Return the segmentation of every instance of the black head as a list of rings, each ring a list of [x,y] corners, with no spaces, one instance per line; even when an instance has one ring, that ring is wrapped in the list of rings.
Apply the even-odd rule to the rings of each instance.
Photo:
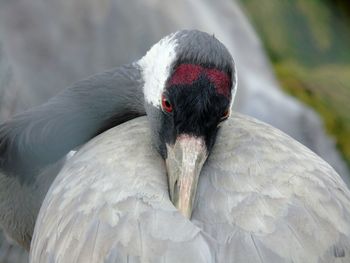
[[[229,117],[232,96],[231,91],[232,81],[229,73],[213,68],[192,64],[179,64],[174,70],[162,95],[162,111],[161,124],[159,133],[160,145],[160,151],[163,157],[167,158],[166,144],[171,145],[175,143],[177,137],[183,134],[203,138],[206,146],[207,152],[210,152],[214,144],[219,125]]]
[[[167,158],[166,144],[174,143],[179,134],[188,134],[199,137],[203,137],[209,153],[214,143],[219,124],[230,115],[230,111],[236,90],[236,75],[234,61],[225,46],[213,36],[197,30],[183,30],[167,36],[154,45],[138,63],[143,73],[146,111],[151,123],[153,141],[163,158]],[[167,111],[164,103],[171,104],[172,112]]]
[[[168,36],[163,39],[155,45],[151,49],[138,63],[143,73],[145,102],[146,111],[150,121],[152,132],[153,142],[159,152],[165,160],[167,168],[170,196],[173,203],[184,215],[190,218],[198,179],[201,169],[215,142],[220,123],[228,118],[235,93],[236,76],[233,59],[223,44],[218,41],[215,37],[203,32],[194,30],[190,31],[181,31]]]

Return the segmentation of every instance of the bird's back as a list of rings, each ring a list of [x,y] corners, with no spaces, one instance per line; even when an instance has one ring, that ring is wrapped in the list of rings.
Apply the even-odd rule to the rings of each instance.
[[[350,262],[350,192],[338,174],[323,160],[304,146],[277,129],[251,118],[241,115],[235,115],[222,129],[205,169],[202,171],[193,221],[222,245],[219,251],[220,262],[337,262]]]
[[[151,146],[147,118],[138,118],[114,128],[95,138],[82,148],[65,166],[54,182],[43,204],[37,221],[31,249],[31,262],[206,262],[350,262],[350,193],[341,179],[330,166],[308,149],[273,127],[241,115],[235,115],[224,123],[213,150],[201,172],[192,220],[187,220],[177,212],[169,199],[166,180],[164,162]]]

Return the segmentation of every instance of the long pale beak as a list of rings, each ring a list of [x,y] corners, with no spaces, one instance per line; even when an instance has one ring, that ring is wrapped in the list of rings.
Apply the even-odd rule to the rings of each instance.
[[[204,163],[208,156],[206,146],[203,138],[186,135],[180,135],[176,140],[174,145],[167,145],[167,155],[166,164],[168,176],[168,181],[170,196],[171,200],[175,206],[185,217],[190,218],[192,213],[193,205],[195,198],[199,175]]]

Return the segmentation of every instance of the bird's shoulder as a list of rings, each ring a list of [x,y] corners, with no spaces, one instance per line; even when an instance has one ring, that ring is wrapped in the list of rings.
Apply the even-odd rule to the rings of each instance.
[[[296,262],[304,262],[303,259],[308,258],[308,262],[334,262],[337,256],[350,259],[350,192],[340,177],[331,166],[310,150],[276,128],[244,115],[235,114],[232,119],[223,125],[212,153],[203,169],[199,186],[195,218],[209,234],[216,236],[218,240],[230,248],[235,258],[239,261],[238,255],[243,255],[237,250],[256,251],[246,256],[245,262],[271,262],[263,259],[275,258],[279,263],[281,259],[292,259]]]

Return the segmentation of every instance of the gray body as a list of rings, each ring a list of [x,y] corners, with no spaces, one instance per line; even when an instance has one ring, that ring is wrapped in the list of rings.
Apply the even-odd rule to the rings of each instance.
[[[201,173],[191,221],[183,217],[175,208],[169,199],[164,162],[151,144],[147,118],[140,118],[123,124],[104,133],[91,141],[69,160],[52,185],[41,208],[35,230],[30,257],[32,263],[61,262],[69,263],[154,262],[233,262],[237,263],[264,262],[325,263],[350,261],[350,193],[337,173],[326,163],[315,154],[277,129],[253,119],[237,114],[223,124],[214,147]]]
[[[24,247],[29,250],[32,235],[37,214],[47,191],[52,181],[60,170],[65,161],[67,153],[97,134],[126,120],[145,114],[140,71],[135,65],[126,65],[103,73],[97,74],[85,80],[79,81],[44,104],[16,116],[12,119],[0,125],[0,166],[8,166],[15,169],[5,172],[0,170],[0,224],[8,236]],[[19,175],[13,171],[20,171]]]

